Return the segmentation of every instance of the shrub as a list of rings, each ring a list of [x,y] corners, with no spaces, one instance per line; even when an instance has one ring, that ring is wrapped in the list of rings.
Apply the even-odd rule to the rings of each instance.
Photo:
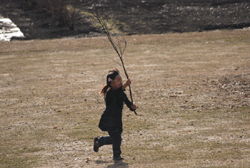
[[[43,10],[44,10],[51,16],[57,20],[57,26],[67,26],[70,30],[74,30],[75,26],[75,22],[77,15],[75,8],[79,3],[79,0],[22,0],[22,3],[24,7],[30,9],[37,5],[37,7],[42,9]],[[69,6],[72,6],[71,10],[69,10]]]
[[[34,0],[21,0],[22,4],[23,7],[27,9],[31,9],[36,5],[36,1]]]

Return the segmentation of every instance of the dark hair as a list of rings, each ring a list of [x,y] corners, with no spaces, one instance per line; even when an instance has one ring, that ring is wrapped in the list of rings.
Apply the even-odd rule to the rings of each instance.
[[[119,75],[119,71],[116,69],[111,70],[109,71],[107,76],[106,79],[106,85],[102,88],[101,93],[103,93],[105,96],[108,90],[109,88],[110,90],[111,85],[110,85],[113,80],[114,80],[117,75]]]

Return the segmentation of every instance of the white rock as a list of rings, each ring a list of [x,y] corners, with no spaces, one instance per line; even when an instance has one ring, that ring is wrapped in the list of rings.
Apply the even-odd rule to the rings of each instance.
[[[0,41],[10,41],[12,37],[16,37],[25,38],[24,34],[21,31],[9,18],[0,18],[0,24],[2,28],[1,30],[0,28]]]

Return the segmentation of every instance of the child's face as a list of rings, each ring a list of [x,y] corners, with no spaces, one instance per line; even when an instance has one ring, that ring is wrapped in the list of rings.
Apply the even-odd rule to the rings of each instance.
[[[115,89],[117,89],[122,86],[122,79],[120,75],[117,75],[113,81],[111,83],[111,87]]]

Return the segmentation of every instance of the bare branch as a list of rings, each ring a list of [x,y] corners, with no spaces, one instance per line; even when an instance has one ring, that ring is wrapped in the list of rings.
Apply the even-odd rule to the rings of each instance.
[[[118,62],[112,58],[107,55],[106,52],[104,52],[106,57],[110,59],[120,66],[122,67],[122,65]]]
[[[116,52],[121,62],[121,67],[122,65],[125,74],[127,78],[128,79],[129,79],[122,57],[125,50],[127,46],[127,45],[126,41],[124,37],[121,39],[117,37],[116,36],[117,42],[117,44],[115,44],[114,40],[113,40],[110,32],[106,23],[104,19],[101,18],[97,10],[95,12],[94,18],[101,26],[105,34],[107,35],[108,39],[110,42],[113,48]],[[132,104],[133,104],[133,99],[132,95],[131,86],[129,85],[130,96]],[[124,45],[124,47],[122,47],[122,42]],[[133,112],[137,115],[136,111]]]

